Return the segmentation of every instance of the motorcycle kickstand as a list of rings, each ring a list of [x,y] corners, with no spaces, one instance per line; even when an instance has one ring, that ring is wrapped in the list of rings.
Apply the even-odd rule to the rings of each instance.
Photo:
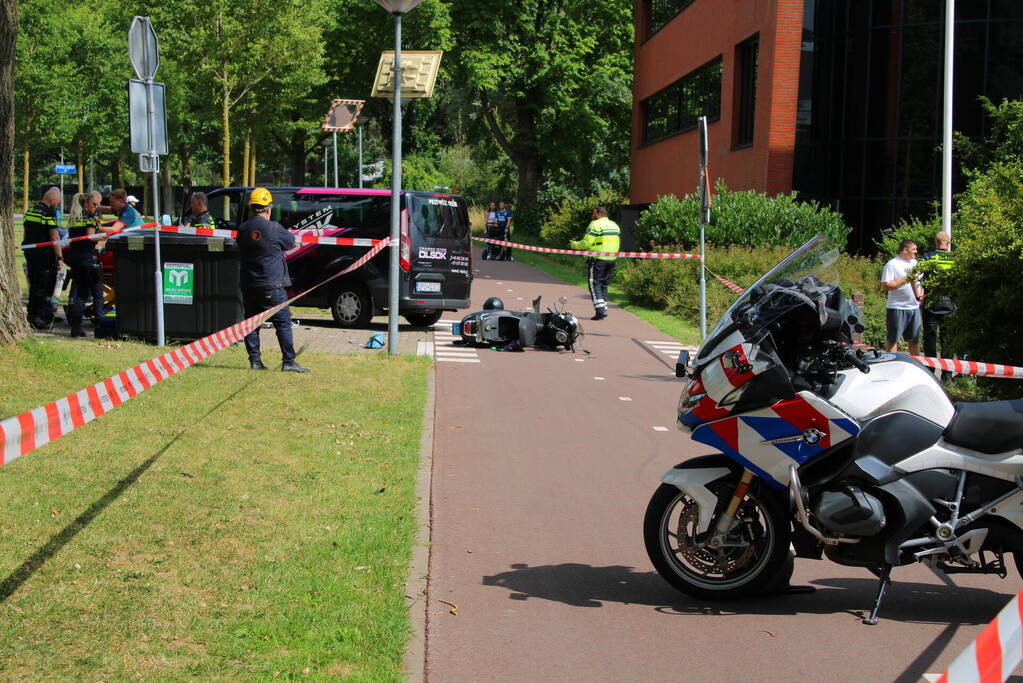
[[[879,572],[872,570],[879,578],[879,584],[873,608],[869,617],[862,619],[862,623],[868,625],[877,625],[877,615],[882,601],[884,597],[886,588],[890,582],[890,575],[893,565],[887,564],[881,568]]]

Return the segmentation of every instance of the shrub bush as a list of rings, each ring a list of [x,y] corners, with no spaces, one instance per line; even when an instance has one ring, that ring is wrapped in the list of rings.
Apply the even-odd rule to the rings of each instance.
[[[883,259],[887,260],[895,257],[899,251],[899,245],[903,239],[911,239],[917,244],[920,255],[934,248],[934,235],[941,230],[941,221],[940,216],[936,215],[926,219],[914,217],[900,220],[890,232],[883,234],[874,242]]]
[[[583,199],[572,197],[564,201],[558,208],[545,222],[540,232],[540,236],[546,244],[558,248],[567,248],[569,241],[580,239],[591,221],[593,208],[604,205],[612,216],[616,215],[618,209],[626,201],[623,196],[611,190],[603,190]]]
[[[632,263],[617,271],[619,280],[631,301],[647,307],[664,310],[693,324],[699,324],[699,265],[695,260],[667,261],[645,260]],[[866,328],[864,342],[881,348],[885,334],[885,298],[877,292],[881,266],[877,261],[864,257],[855,257],[842,254],[836,265],[843,291],[850,297],[858,290],[864,293],[863,321]],[[776,246],[753,250],[735,245],[724,247],[710,245],[707,249],[707,261],[709,268],[722,277],[744,288],[750,286],[791,251],[788,247]],[[736,294],[707,274],[707,327],[712,326],[735,300]],[[682,247],[659,246],[657,250],[676,251]]]
[[[706,228],[705,241],[720,245],[740,245],[750,247],[765,245],[782,245],[794,248],[818,233],[844,248],[850,229],[845,224],[841,215],[815,203],[797,201],[794,194],[771,197],[752,191],[729,191],[723,181],[719,180],[713,197],[712,224]],[[689,251],[699,243],[699,197],[695,193],[679,199],[672,195],[661,197],[640,216],[635,231],[637,248],[668,244],[681,244]]]
[[[975,176],[963,194],[954,220],[953,243],[955,267],[948,271],[936,271],[928,279],[929,291],[935,294],[948,293],[955,297],[957,312],[948,322],[953,348],[967,351],[970,359],[1004,364],[1023,365],[1023,346],[1020,342],[1021,327],[1019,311],[1023,310],[1023,290],[1018,282],[1023,269],[1023,163],[1012,161],[996,163],[985,173]],[[980,378],[980,386],[995,398],[1017,398],[1023,395],[1023,382],[1010,380]]]

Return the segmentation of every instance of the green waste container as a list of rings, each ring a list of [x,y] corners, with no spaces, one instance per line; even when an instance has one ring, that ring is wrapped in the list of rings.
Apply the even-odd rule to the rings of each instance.
[[[243,303],[240,287],[240,264],[236,239],[160,233],[160,244],[163,275],[165,336],[169,340],[194,340],[223,329],[243,319]],[[109,239],[106,248],[113,253],[116,322],[118,335],[156,341],[155,245],[153,232],[140,234],[122,234]]]

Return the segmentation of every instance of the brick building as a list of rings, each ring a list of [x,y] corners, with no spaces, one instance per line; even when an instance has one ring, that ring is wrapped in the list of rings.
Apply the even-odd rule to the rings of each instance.
[[[637,211],[664,194],[694,192],[698,182],[696,117],[708,115],[711,179],[723,178],[731,190],[752,189],[770,194],[793,192],[841,211],[854,230],[849,247],[869,252],[874,236],[903,217],[927,215],[941,194],[941,143],[944,0],[635,0],[636,35],[630,200]],[[1023,0],[956,0],[955,129],[972,136],[984,135],[987,124],[977,97],[1022,99],[1023,91]],[[961,179],[956,177],[953,190],[961,190]]]

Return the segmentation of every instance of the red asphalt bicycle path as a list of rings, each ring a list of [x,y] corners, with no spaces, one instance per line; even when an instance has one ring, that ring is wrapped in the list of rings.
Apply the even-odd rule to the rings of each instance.
[[[673,427],[681,381],[673,377],[673,360],[638,342],[668,338],[646,323],[613,305],[609,319],[593,323],[588,294],[519,263],[482,261],[477,252],[473,302],[500,295],[508,308],[525,308],[537,294],[548,304],[565,294],[569,309],[582,318],[589,355],[530,350],[518,354],[479,349],[480,364],[437,363],[432,496],[432,538],[427,610],[426,677],[428,681],[698,681],[885,680],[918,681],[924,672],[941,672],[1021,586],[1013,567],[1007,580],[984,576],[956,576],[957,588],[948,588],[921,566],[896,569],[877,627],[863,626],[858,619],[871,606],[877,581],[864,569],[838,566],[827,561],[797,560],[794,582],[817,586],[817,593],[726,603],[701,602],[677,593],[654,572],[644,551],[641,529],[646,504],[664,471],[679,461],[708,451]]]

